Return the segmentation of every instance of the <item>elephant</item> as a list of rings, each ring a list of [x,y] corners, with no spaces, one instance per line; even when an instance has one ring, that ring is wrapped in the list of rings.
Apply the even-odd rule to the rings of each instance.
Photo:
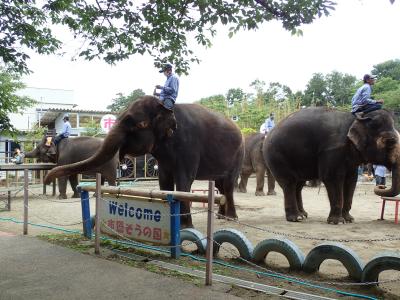
[[[166,109],[158,98],[151,96],[143,96],[132,103],[125,111],[121,113],[116,122],[106,137],[102,146],[93,156],[84,161],[52,169],[45,178],[45,182],[50,182],[55,177],[65,176],[94,168],[111,158],[119,150],[120,158],[127,154],[131,156],[138,156],[148,153],[152,154],[158,161],[159,185],[161,190],[173,191],[175,186],[177,191],[189,192],[194,180],[215,180],[215,185],[221,194],[225,195],[226,200],[225,204],[219,207],[219,215],[232,218],[237,218],[233,195],[235,181],[240,171],[240,167],[244,154],[244,144],[240,130],[234,122],[215,112],[197,104],[176,104],[173,111]],[[193,227],[189,202],[181,202],[181,227]]]
[[[50,162],[55,163],[60,166],[66,165],[86,159],[93,155],[102,145],[102,139],[91,137],[79,137],[63,139],[56,146],[52,141],[52,137],[44,137],[34,150],[25,154],[25,158],[37,158],[41,162]],[[106,179],[109,185],[116,185],[116,175],[118,164],[118,156],[116,155],[110,158],[106,163],[98,166],[99,167],[88,172],[79,172],[83,174],[94,174],[98,172],[102,173],[102,180]],[[58,178],[59,199],[66,199],[67,180],[69,180],[73,193],[72,199],[81,197],[77,191],[78,179],[76,174],[72,174],[67,177],[65,176]]]
[[[261,133],[255,133],[245,137],[245,154],[240,174],[240,181],[238,187],[238,192],[246,193],[246,190],[248,179],[252,173],[256,173],[257,186],[256,187],[255,196],[264,196],[265,194],[263,190],[264,188],[264,180],[265,174],[267,171],[268,183],[268,190],[267,195],[276,195],[275,188],[275,180],[272,175],[268,168],[266,167],[262,153],[262,148],[265,137],[265,135]]]
[[[375,193],[380,196],[394,196],[400,193],[399,163],[400,159],[400,137],[394,126],[393,114],[386,110],[379,110],[367,113],[358,113],[354,115],[349,112],[338,111],[333,109],[319,107],[302,109],[290,115],[280,122],[268,135],[264,143],[263,152],[264,158],[273,175],[283,190],[286,219],[290,221],[299,221],[309,216],[303,207],[301,192],[306,180],[320,179],[327,189],[330,205],[330,211],[326,222],[335,224],[349,222],[353,222],[354,218],[350,214],[351,206],[358,175],[358,166],[363,163],[371,163],[383,165],[393,170],[392,188],[383,190],[375,188]]]

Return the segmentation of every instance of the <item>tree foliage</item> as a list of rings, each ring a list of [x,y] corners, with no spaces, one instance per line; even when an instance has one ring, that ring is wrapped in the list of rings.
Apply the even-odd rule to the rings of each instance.
[[[0,131],[2,135],[12,135],[16,133],[16,130],[10,122],[9,113],[18,113],[22,110],[34,104],[35,101],[27,97],[23,96],[19,96],[15,93],[26,86],[20,81],[20,76],[16,73],[4,70],[0,66]]]
[[[120,112],[124,110],[133,102],[145,95],[144,91],[141,89],[137,89],[133,91],[127,96],[125,96],[121,93],[118,93],[116,98],[113,99],[112,102],[113,103],[106,107],[113,112]]]
[[[190,63],[199,60],[189,46],[192,39],[200,45],[210,46],[218,24],[229,27],[229,37],[241,30],[256,30],[260,24],[273,20],[279,20],[285,29],[297,34],[299,25],[312,23],[316,18],[324,15],[328,16],[334,8],[335,2],[328,0],[305,0],[293,1],[259,0],[252,1],[244,0],[230,1],[208,0],[184,0],[168,1],[160,0],[144,1],[122,0],[45,0],[37,2],[33,0],[1,0],[0,5],[0,57],[14,69],[23,72],[28,72],[27,61],[29,57],[25,49],[29,48],[41,54],[53,53],[62,48],[62,43],[51,29],[51,25],[60,25],[69,29],[75,37],[85,42],[82,48],[77,49],[79,56],[89,60],[100,58],[111,64],[127,58],[132,55],[148,53],[156,59],[156,66],[167,60],[175,64],[177,73],[187,73]]]
[[[203,98],[198,101],[198,103],[215,111],[225,114],[227,110],[227,103],[226,98],[222,95],[216,95],[204,98]]]
[[[394,80],[400,81],[400,59],[396,59],[392,60],[389,60],[379,64],[373,66],[372,74],[376,75],[379,77],[385,77],[390,78]]]
[[[321,106],[343,106],[351,104],[351,99],[356,87],[356,76],[341,73],[337,71],[334,71],[324,76],[322,73],[315,73],[309,81],[304,92],[304,96],[301,104],[308,106],[312,105]]]

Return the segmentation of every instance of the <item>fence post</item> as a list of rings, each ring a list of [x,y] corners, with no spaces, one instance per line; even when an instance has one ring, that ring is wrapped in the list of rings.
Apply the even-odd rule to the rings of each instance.
[[[214,204],[215,182],[213,181],[209,181],[208,203],[208,207],[207,230],[207,237],[206,260],[206,276],[205,285],[212,285],[212,274],[213,252],[213,243],[214,221]]]
[[[173,195],[169,194],[167,196],[167,201],[168,201],[170,205],[171,223],[171,242],[170,244],[172,248],[171,249],[171,257],[176,259],[180,257],[181,249],[179,245],[180,245],[180,202],[177,200],[173,199]]]
[[[101,175],[100,173],[96,173],[96,196],[95,215],[95,254],[100,254],[100,226],[101,228],[100,219],[100,215],[99,213],[101,197],[102,197],[101,192]]]
[[[23,230],[23,234],[26,235],[28,234],[28,186],[29,182],[28,173],[28,169],[24,169],[24,217]]]
[[[83,233],[86,238],[91,239],[92,234],[92,230],[90,212],[89,194],[88,192],[83,190],[78,185],[78,191],[80,192],[81,196],[82,219],[83,223]]]

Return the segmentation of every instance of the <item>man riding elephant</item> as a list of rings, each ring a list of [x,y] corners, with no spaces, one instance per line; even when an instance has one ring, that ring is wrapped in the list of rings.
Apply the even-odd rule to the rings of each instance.
[[[101,147],[103,142],[102,139],[91,137],[85,137],[65,138],[60,140],[56,146],[53,141],[53,137],[49,136],[45,136],[35,149],[25,154],[25,158],[36,158],[41,162],[50,162],[55,163],[60,166],[69,164],[83,160],[91,156]],[[116,173],[118,165],[118,156],[116,155],[97,168],[81,172],[84,174],[89,174],[93,175],[98,172],[102,174],[102,178],[106,180],[109,185],[115,185],[116,181]],[[76,188],[78,184],[77,174],[66,177],[62,177],[58,178],[59,199],[66,199],[67,181],[69,180],[73,193],[73,198],[78,198],[79,196]]]

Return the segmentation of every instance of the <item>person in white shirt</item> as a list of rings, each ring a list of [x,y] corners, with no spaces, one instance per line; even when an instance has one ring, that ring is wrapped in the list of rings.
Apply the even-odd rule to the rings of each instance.
[[[263,134],[266,134],[266,124],[267,123],[263,122],[260,127],[259,132]]]

